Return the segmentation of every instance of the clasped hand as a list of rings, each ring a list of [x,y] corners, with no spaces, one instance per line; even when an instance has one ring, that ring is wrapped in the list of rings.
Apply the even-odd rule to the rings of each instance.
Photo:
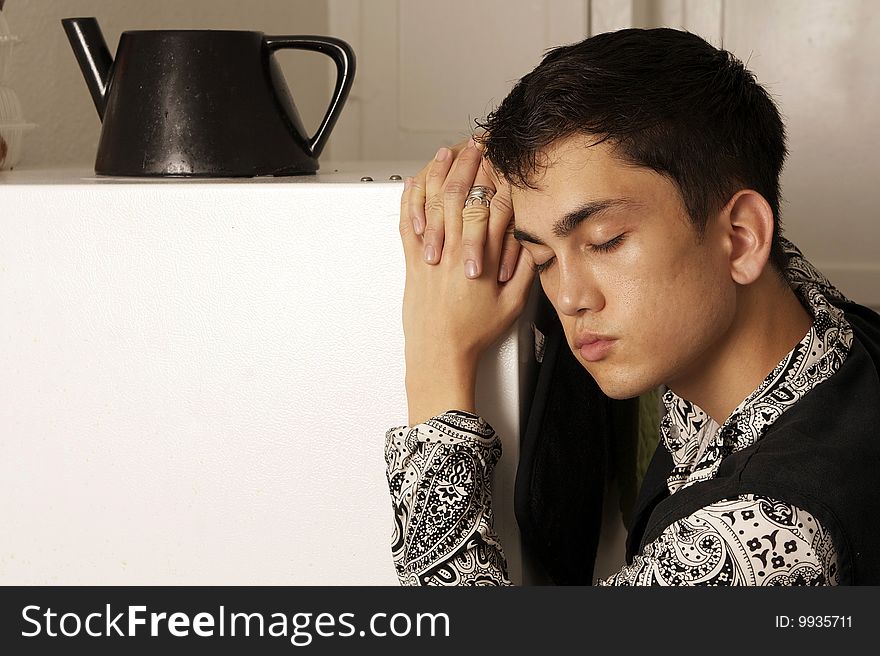
[[[470,140],[451,149],[441,148],[437,156],[416,177],[406,179],[401,199],[400,230],[406,261],[406,278],[403,309],[409,425],[413,425],[452,408],[473,412],[477,364],[482,353],[508,329],[525,305],[533,276],[533,266],[527,252],[512,239],[512,208],[509,185],[497,177],[482,157],[479,145]],[[489,208],[471,207],[462,215],[469,189],[476,184],[496,189]]]

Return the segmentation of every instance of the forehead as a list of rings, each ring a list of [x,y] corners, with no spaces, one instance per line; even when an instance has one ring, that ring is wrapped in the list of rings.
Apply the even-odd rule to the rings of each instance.
[[[511,191],[516,227],[538,230],[543,226],[545,230],[554,221],[586,203],[628,198],[632,205],[665,209],[679,214],[683,208],[677,188],[669,179],[652,170],[626,162],[616,152],[612,144],[607,142],[597,143],[595,138],[583,135],[577,135],[553,143],[540,153],[538,161],[541,166],[530,182],[534,188],[514,187]]]

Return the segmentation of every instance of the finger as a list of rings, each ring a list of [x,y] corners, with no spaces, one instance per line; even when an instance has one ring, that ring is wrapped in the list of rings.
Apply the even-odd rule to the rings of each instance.
[[[525,307],[535,274],[531,257],[525,249],[521,248],[514,272],[508,282],[502,285],[500,295],[513,309],[516,314],[520,313]]]
[[[426,179],[425,225],[423,233],[424,251],[424,260],[430,264],[435,264],[439,262],[445,241],[447,237],[444,216],[444,203],[443,196],[444,185],[453,163],[453,153],[449,148],[441,147],[437,152],[434,159],[429,166]]]
[[[519,245],[513,238],[513,211],[509,185],[502,185],[498,190],[492,200],[490,209],[491,213],[489,225],[489,244],[486,250],[487,266],[499,282],[506,282],[512,275],[516,265],[516,258],[518,257]],[[516,250],[512,255],[510,251],[512,247]],[[503,271],[501,265],[505,266]]]
[[[491,212],[490,208],[479,202],[465,206],[462,212],[462,256],[466,277],[473,279],[482,276],[484,253]],[[481,166],[478,170],[472,186],[480,185],[495,190],[495,185]]]
[[[411,187],[407,212],[413,226],[413,230],[416,235],[422,235],[424,231],[426,223],[425,209],[426,195],[426,181],[428,172],[430,167],[430,162],[416,176],[411,179]]]
[[[445,240],[448,248],[454,248],[460,246],[462,235],[462,212],[467,195],[473,185],[482,158],[482,154],[476,143],[471,139],[466,147],[457,157],[446,179],[443,189],[443,201],[445,221]]]
[[[431,163],[429,163],[413,178],[412,189],[410,194],[409,211],[409,215],[412,220],[414,232],[418,235],[422,235],[424,231],[427,221],[425,209],[426,197],[427,193],[426,188],[426,182]],[[453,158],[457,157],[458,153],[466,147],[467,141],[449,147]]]
[[[503,223],[506,221],[504,238],[497,270],[499,282],[507,282],[512,276],[515,271],[518,262],[521,245],[513,236],[515,224],[511,195],[511,185],[497,171],[488,160],[484,158],[480,169],[492,182],[497,190],[493,202],[492,208],[493,216],[497,210],[499,222]]]
[[[508,186],[508,184],[492,165],[485,156],[481,164],[481,172],[491,180],[496,189],[500,189],[504,186]]]
[[[514,222],[511,220],[508,225],[503,241],[499,267],[498,272],[498,282],[508,282],[515,272],[519,258],[519,254],[521,249],[521,245],[513,236]]]
[[[501,254],[498,267],[498,282],[506,282],[512,278],[519,261],[519,254],[523,246],[513,236],[513,230],[515,226],[513,211],[513,201],[511,197],[511,188],[509,183],[496,178],[498,186],[498,192],[493,200],[498,204],[499,215],[503,211],[508,223],[504,226],[504,239],[501,246]]]
[[[413,190],[412,179],[409,177],[404,180],[404,189],[401,195],[401,200],[399,224],[399,230],[404,250],[405,256],[408,262],[412,260],[420,250],[421,244],[421,240],[417,234],[415,234],[409,212],[410,204],[410,196]]]

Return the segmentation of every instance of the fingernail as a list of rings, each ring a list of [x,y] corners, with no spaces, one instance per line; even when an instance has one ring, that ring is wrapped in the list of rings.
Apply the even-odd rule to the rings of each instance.
[[[413,220],[413,227],[415,234],[420,235],[423,233],[423,229],[421,221],[417,216]]]
[[[481,151],[484,149],[484,144],[480,141],[477,140],[472,137],[471,139],[474,144],[474,147]]]
[[[437,152],[435,156],[435,160],[439,162],[445,161],[449,156],[451,151],[447,148],[441,147]]]
[[[478,274],[476,262],[472,260],[467,260],[465,264],[465,273],[468,278],[477,278]]]
[[[436,253],[433,245],[429,244],[425,247],[425,251],[424,255],[425,261],[429,263],[433,263],[436,256]]]
[[[411,177],[406,177],[404,180],[404,188],[405,190],[409,189],[409,188],[412,183],[413,178]]]
[[[509,278],[509,272],[508,268],[506,264],[501,264],[498,280],[501,282],[506,282]]]
[[[469,148],[475,148],[477,147],[476,142],[472,136],[469,140],[468,147]]]

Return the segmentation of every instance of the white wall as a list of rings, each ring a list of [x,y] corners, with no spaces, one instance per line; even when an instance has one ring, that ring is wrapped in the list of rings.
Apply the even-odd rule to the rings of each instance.
[[[346,123],[338,128],[332,157],[347,160],[398,159],[428,160],[440,145],[449,145],[466,139],[474,126],[473,118],[483,117],[508,93],[515,81],[538,64],[546,48],[584,38],[589,26],[589,0],[445,0],[441,3],[434,0],[328,0],[330,30],[353,45],[359,59],[359,66],[346,114]]]
[[[593,0],[591,4],[591,33],[628,26],[665,26],[688,29],[741,58],[774,98],[786,122],[790,154],[782,178],[782,218],[787,236],[803,250],[806,256],[852,299],[880,309],[880,217],[874,201],[874,191],[880,175],[880,114],[875,110],[880,104],[880,79],[873,65],[880,57],[880,14],[875,0]]]
[[[775,98],[786,121],[791,152],[782,179],[784,202],[782,219],[788,235],[822,271],[846,293],[873,306],[880,306],[880,223],[875,194],[880,174],[880,79],[875,66],[880,57],[880,7],[872,0],[850,0],[831,2],[816,0],[740,0],[724,2],[723,45],[743,59]]]

